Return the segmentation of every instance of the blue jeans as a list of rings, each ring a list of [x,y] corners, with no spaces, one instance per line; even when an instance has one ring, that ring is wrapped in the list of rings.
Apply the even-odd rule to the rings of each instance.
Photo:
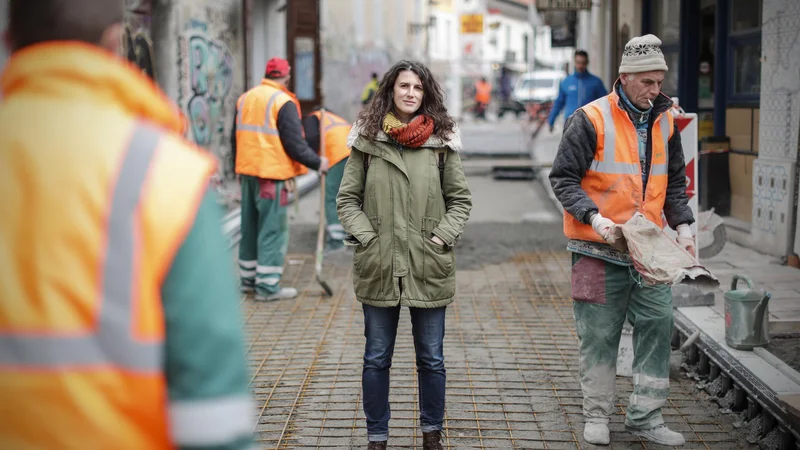
[[[368,441],[377,442],[388,440],[389,422],[391,416],[389,401],[390,371],[401,306],[384,308],[363,305],[366,343],[362,376],[363,404],[367,421]],[[443,350],[443,341],[445,333],[445,319],[446,307],[438,308],[410,308],[418,377],[421,428],[423,432],[442,430],[445,404],[445,388],[446,380]]]

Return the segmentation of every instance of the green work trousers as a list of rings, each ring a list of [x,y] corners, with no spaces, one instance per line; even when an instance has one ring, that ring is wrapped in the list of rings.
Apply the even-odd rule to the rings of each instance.
[[[326,176],[325,189],[325,209],[324,213],[326,218],[327,244],[330,249],[335,249],[343,247],[343,241],[346,237],[346,233],[339,220],[337,211],[336,200],[344,172],[345,166],[349,158],[345,158],[331,167]]]
[[[239,245],[239,263],[241,287],[248,290],[254,288],[257,294],[266,296],[278,292],[286,253],[288,248],[289,238],[288,216],[287,212],[288,196],[284,181],[265,180],[250,176],[241,176],[241,241]]]
[[[664,423],[661,410],[669,394],[669,361],[671,350],[670,343],[673,326],[672,296],[670,287],[665,285],[646,285],[634,267],[614,264],[592,257],[573,254],[571,279],[575,321],[580,344],[580,378],[583,395],[583,412],[587,422],[607,423],[615,405],[615,387],[617,355],[624,321],[629,320],[634,327],[633,393],[630,397],[625,422],[627,426],[638,429],[649,429]]]

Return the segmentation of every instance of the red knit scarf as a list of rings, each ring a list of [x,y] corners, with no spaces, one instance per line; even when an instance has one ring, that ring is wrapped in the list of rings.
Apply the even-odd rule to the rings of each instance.
[[[383,122],[383,130],[393,139],[404,146],[412,148],[419,148],[429,139],[434,129],[434,123],[433,119],[425,115],[418,115],[407,124],[402,123],[392,112],[388,113]]]

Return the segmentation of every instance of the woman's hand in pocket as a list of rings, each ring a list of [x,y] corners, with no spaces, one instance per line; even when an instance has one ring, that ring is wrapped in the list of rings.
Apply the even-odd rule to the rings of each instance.
[[[440,246],[444,246],[445,245],[444,241],[437,236],[436,235],[432,235],[432,236],[430,239],[433,243]]]

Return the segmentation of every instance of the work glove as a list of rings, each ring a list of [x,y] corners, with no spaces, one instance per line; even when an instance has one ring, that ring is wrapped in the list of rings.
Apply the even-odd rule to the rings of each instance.
[[[625,250],[626,246],[624,242],[624,238],[622,234],[622,230],[611,220],[602,216],[600,213],[596,213],[592,218],[591,223],[593,230],[611,246],[620,250]]]
[[[592,227],[597,234],[606,241],[610,239],[614,239],[614,233],[611,232],[616,225],[613,221],[604,217],[599,213],[597,213],[592,216],[591,223]],[[610,244],[614,242],[609,242]]]
[[[680,246],[694,257],[696,256],[695,240],[693,236],[689,224],[682,224],[677,227],[677,241]]]

